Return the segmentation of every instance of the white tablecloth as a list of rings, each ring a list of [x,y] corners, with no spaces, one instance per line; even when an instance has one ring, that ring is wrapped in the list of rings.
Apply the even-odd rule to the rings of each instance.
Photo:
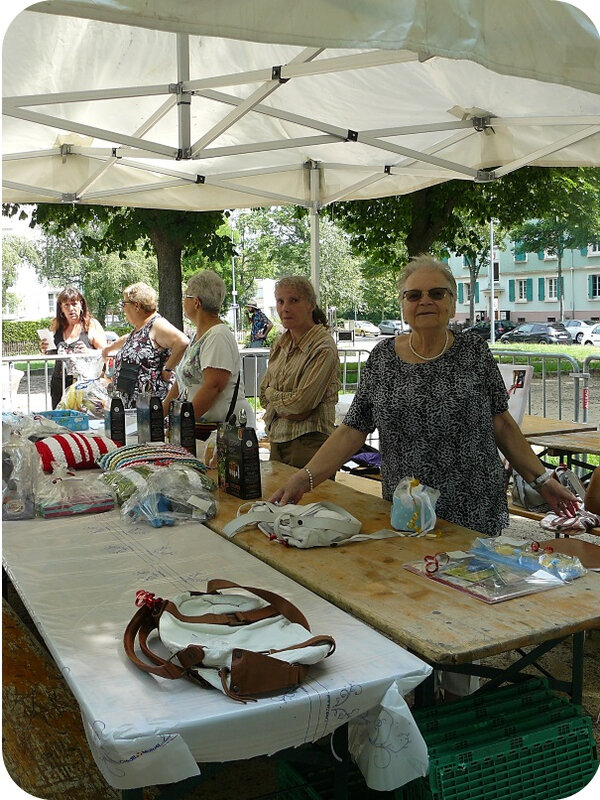
[[[122,520],[116,511],[99,515],[5,523],[3,531],[3,562],[80,706],[89,744],[97,764],[109,784],[120,789],[177,781],[201,772],[196,762],[232,761],[269,753],[316,740],[349,721],[351,748],[369,785],[381,789],[392,789],[426,771],[426,748],[403,697],[432,671],[426,663],[198,523],[158,529]],[[135,591],[144,588],[166,598],[186,590],[202,590],[210,578],[221,578],[271,589],[287,597],[303,611],[314,633],[333,634],[338,647],[331,657],[311,668],[309,679],[297,690],[243,705],[214,690],[205,690],[185,680],[169,681],[144,674],[128,661],[122,646],[123,631],[135,612]]]

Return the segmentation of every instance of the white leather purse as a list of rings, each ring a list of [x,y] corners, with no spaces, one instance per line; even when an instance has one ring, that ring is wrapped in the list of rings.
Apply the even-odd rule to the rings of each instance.
[[[224,533],[231,538],[241,529],[255,525],[271,539],[293,547],[304,548],[324,546],[334,546],[351,542],[385,538],[396,536],[396,532],[387,530],[371,534],[360,534],[361,522],[340,506],[327,502],[317,502],[305,505],[288,504],[281,506],[263,501],[242,504],[238,510],[238,516],[224,527]]]

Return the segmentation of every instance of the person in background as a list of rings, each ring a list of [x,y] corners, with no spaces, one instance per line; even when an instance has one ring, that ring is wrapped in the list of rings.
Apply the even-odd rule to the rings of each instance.
[[[508,410],[508,395],[502,376],[486,342],[473,333],[451,333],[447,325],[455,313],[456,283],[446,264],[424,254],[410,262],[404,272],[400,288],[404,319],[409,323],[411,332],[376,344],[367,362],[356,395],[344,420],[313,458],[269,499],[281,503],[298,502],[304,493],[331,475],[359,450],[368,435],[378,428],[382,463],[382,497],[390,502],[401,477],[412,476],[441,492],[436,508],[438,517],[488,535],[498,535],[509,523],[504,472],[498,449],[503,453],[511,465],[561,515],[575,516],[578,508],[577,498],[557,481],[536,456]]]
[[[189,343],[176,369],[176,379],[163,402],[163,412],[167,417],[170,401],[181,397],[184,392],[193,404],[196,423],[216,423],[224,421],[231,406],[239,421],[241,410],[245,411],[248,426],[255,427],[255,415],[246,398],[241,369],[239,350],[232,331],[220,318],[219,314],[226,292],[225,283],[219,275],[211,270],[203,270],[194,274],[189,280],[184,293],[184,314],[196,327],[195,334]],[[197,430],[197,438],[201,438]]]
[[[335,342],[329,331],[324,313],[317,305],[314,288],[307,278],[299,276],[282,277],[275,285],[277,311],[285,331],[277,337],[271,348],[268,366],[260,385],[260,400],[265,412],[266,431],[271,450],[271,460],[278,461],[297,467],[303,467],[313,456],[334,430],[335,411],[340,383],[339,376],[339,359]]]
[[[91,350],[102,350],[106,345],[105,333],[101,325],[90,313],[84,296],[75,287],[67,287],[60,292],[56,301],[56,315],[49,326],[54,335],[54,341],[41,340],[40,347],[43,353],[48,354],[54,353],[61,354],[72,353],[82,355]],[[69,371],[69,361],[56,360],[50,386],[52,409],[56,408],[61,399],[64,389],[70,386],[75,378]],[[63,389],[63,371],[65,372]]]
[[[591,477],[585,492],[584,507],[586,510],[600,516],[600,465],[594,469]]]
[[[251,324],[250,339],[249,348],[265,347],[267,335],[274,325],[265,314],[258,307],[256,299],[252,299],[247,303],[246,310],[246,315]]]
[[[174,379],[174,370],[185,350],[189,340],[183,333],[157,312],[157,295],[155,290],[147,284],[139,282],[126,287],[123,292],[122,308],[127,321],[134,327],[132,331],[103,348],[103,354],[105,358],[116,352],[113,386],[123,399],[125,408],[135,408],[138,394],[148,389],[162,400],[166,395]]]

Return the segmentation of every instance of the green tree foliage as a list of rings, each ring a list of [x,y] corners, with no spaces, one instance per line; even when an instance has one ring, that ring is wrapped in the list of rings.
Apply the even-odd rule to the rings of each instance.
[[[220,260],[231,252],[231,241],[217,232],[223,224],[224,216],[223,212],[197,212],[136,208],[118,208],[87,205],[39,204],[32,213],[31,226],[37,224],[56,235],[67,232],[74,224],[82,229],[89,225],[92,231],[103,230],[100,241],[95,235],[82,235],[80,242],[83,253],[98,252],[100,248],[107,253],[115,253],[123,257],[140,247],[149,255],[156,255],[158,272],[159,310],[174,324],[182,328],[182,256],[200,252],[209,259]],[[20,207],[6,204],[3,210],[8,216],[20,213]]]
[[[36,267],[38,262],[38,255],[33,241],[21,236],[5,236],[2,242],[2,307],[8,311],[13,311],[18,307],[19,297],[11,289],[16,282],[20,265],[27,264]]]
[[[122,257],[113,252],[105,252],[100,244],[97,249],[93,249],[93,241],[102,242],[102,227],[95,229],[89,224],[83,228],[73,225],[68,230],[55,232],[54,226],[48,222],[46,229],[50,232],[37,242],[38,260],[36,273],[58,287],[73,285],[82,292],[92,312],[101,324],[105,326],[107,311],[117,312],[122,295],[122,290],[130,284],[141,280],[156,287],[157,281],[156,259],[140,251],[125,252]],[[82,238],[87,239],[87,245],[83,249]]]
[[[457,241],[464,235],[463,214],[469,214],[473,224],[487,224],[492,217],[497,220],[501,228],[507,230],[529,219],[544,217],[558,205],[569,206],[576,204],[586,196],[594,195],[600,180],[600,169],[572,168],[567,169],[526,167],[493,182],[484,184],[455,180],[440,184],[406,195],[366,201],[358,201],[336,204],[329,212],[350,233],[354,247],[381,265],[382,271],[403,267],[402,254],[395,245],[399,241],[405,244],[407,257],[442,248],[454,252]]]

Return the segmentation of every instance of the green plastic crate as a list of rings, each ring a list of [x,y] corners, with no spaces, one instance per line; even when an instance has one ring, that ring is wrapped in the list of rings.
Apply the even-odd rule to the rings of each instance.
[[[561,800],[579,791],[589,783],[597,770],[598,761],[590,718],[578,716],[516,737],[500,739],[496,742],[454,754],[451,753],[430,759],[429,781],[432,800]]]

